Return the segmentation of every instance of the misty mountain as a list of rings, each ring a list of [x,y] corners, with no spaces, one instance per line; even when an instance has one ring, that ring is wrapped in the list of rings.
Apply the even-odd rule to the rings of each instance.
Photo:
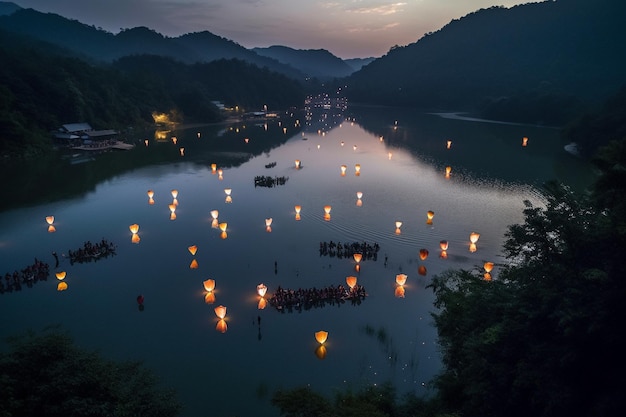
[[[292,66],[310,77],[315,77],[321,79],[325,79],[341,77],[346,77],[356,70],[348,64],[328,51],[323,49],[311,50],[300,50],[291,48],[284,46],[272,46],[265,48],[254,48],[251,50],[260,55],[272,58],[282,63]]]
[[[626,26],[622,23],[626,12],[626,3],[621,0],[561,0],[521,5],[510,8],[498,7],[483,9],[451,22],[436,32],[427,34],[418,41],[403,47],[392,48],[385,56],[372,62],[349,78],[349,96],[354,101],[392,105],[400,105],[458,110],[477,109],[496,118],[518,117],[524,121],[561,123],[579,110],[581,103],[598,102],[615,93],[626,81],[626,55],[623,48],[626,43]]]
[[[374,60],[378,58],[373,57],[370,57],[366,58],[358,58],[344,59],[344,62],[350,66],[354,72],[358,71],[363,67],[374,61]]]

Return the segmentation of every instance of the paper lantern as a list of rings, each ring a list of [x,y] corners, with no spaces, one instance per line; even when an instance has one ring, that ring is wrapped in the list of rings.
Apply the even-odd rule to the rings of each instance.
[[[522,146],[526,147],[528,143],[528,137],[523,137],[522,140]]]
[[[134,234],[138,233],[139,227],[139,225],[137,224],[133,224],[129,226],[129,230]]]
[[[358,176],[360,175],[361,166],[360,164],[356,164],[355,167],[355,175]]]
[[[170,212],[173,213],[176,211],[176,206],[177,208],[176,204],[172,204],[174,203],[168,205]]]
[[[215,280],[211,279],[206,279],[208,280],[203,281],[203,285],[205,289],[207,292],[211,292],[214,291],[215,287]]]
[[[190,264],[190,269],[197,269],[199,265],[197,261],[194,258]]]
[[[200,138],[201,137],[201,133],[199,132],[197,132],[197,138]]]
[[[46,222],[50,225],[52,225],[54,223],[55,217],[53,216],[47,216],[46,218]]]
[[[218,321],[216,326],[216,330],[221,333],[225,333],[227,330],[227,324],[225,320],[223,319],[222,319]]]
[[[353,258],[357,264],[362,260],[362,254],[360,253],[354,253],[353,256]]]
[[[321,330],[322,331],[317,331],[315,334],[315,339],[316,339],[318,343],[323,344],[327,341],[328,333],[328,332]]]
[[[217,167],[215,163],[212,163],[211,166],[212,173],[215,174],[216,172]]]
[[[173,199],[176,199],[178,195],[178,190],[174,189],[172,191],[171,189],[171,194]]]
[[[228,196],[230,196],[232,191],[233,190],[229,188],[225,188],[227,189],[224,189],[225,194]]]
[[[57,286],[57,291],[63,291],[67,290],[68,286],[69,285],[65,282],[59,282]]]
[[[58,280],[62,280],[65,279],[66,275],[66,271],[59,271],[58,273],[57,271],[55,275]]]
[[[219,210],[212,210],[210,213],[211,217],[216,220],[218,219],[219,212],[217,211]]]
[[[405,298],[405,288],[402,286],[400,285],[395,288],[394,294],[396,298]]]
[[[396,221],[395,224],[396,228],[401,228],[401,227],[403,223],[400,221]]]
[[[422,260],[426,260],[428,258],[429,252],[427,249],[420,249],[419,252],[419,258]]]
[[[227,308],[225,306],[221,305],[219,306],[214,308],[214,311],[217,317],[221,319],[224,319],[226,315]]]
[[[450,149],[451,148],[452,142],[451,140],[447,140],[447,149]]]
[[[188,247],[188,251],[193,255],[195,255],[197,251],[197,246],[195,245],[193,245]]]
[[[427,213],[427,218],[428,220],[432,220],[434,217],[434,211],[430,210]]]
[[[247,145],[249,142],[249,138],[245,138],[244,141]]]
[[[346,175],[347,166],[345,165],[341,165],[341,175],[344,176]]]
[[[177,137],[172,137],[171,139],[174,144],[177,144]]]
[[[266,286],[262,283],[258,285],[257,286],[257,293],[258,293],[260,297],[264,297],[267,291],[267,286]]]
[[[493,262],[485,262],[484,265],[484,270],[488,273],[489,273],[493,270],[494,264]]]
[[[136,244],[138,244],[140,241],[141,240],[139,235],[135,233],[133,233],[131,239],[131,243]]]
[[[223,223],[219,223],[219,227],[222,232],[225,232],[227,228],[227,223],[225,222],[221,222]]]
[[[480,234],[476,232],[472,232],[469,238],[470,242],[475,244],[479,240]]]
[[[184,153],[185,149],[186,148],[182,147],[180,149],[179,147],[180,156],[184,156]]]
[[[356,193],[357,197],[357,199],[361,199],[363,197],[363,193],[359,191],[359,192]]]
[[[397,274],[395,280],[397,284],[401,286],[405,285],[407,279],[407,275],[402,273],[401,274]]]
[[[427,274],[427,270],[425,266],[421,265],[418,268],[418,274],[424,276]]]
[[[207,292],[205,295],[205,303],[210,305],[211,304],[215,303],[216,298],[214,292]]]
[[[266,217],[265,222],[266,227],[270,227],[272,225],[273,219],[271,218],[267,218]]]
[[[298,169],[300,168],[301,161],[296,159],[295,162],[295,168]]]
[[[300,214],[301,210],[301,206],[300,205],[296,205],[295,208],[295,210],[296,214]]]
[[[147,148],[149,145],[149,140],[147,139],[143,141],[145,142],[144,143]]]
[[[330,205],[326,205],[325,207],[324,205],[324,211],[326,214],[330,214],[332,207]]]
[[[347,277],[346,278],[346,282],[347,284],[351,289],[354,288],[357,282],[357,277],[353,276],[349,276]]]
[[[154,192],[153,190],[149,190],[148,189],[147,194],[149,198],[153,198],[154,196]]]
[[[447,240],[441,240],[440,243],[440,249],[445,251],[448,250],[449,244]]]

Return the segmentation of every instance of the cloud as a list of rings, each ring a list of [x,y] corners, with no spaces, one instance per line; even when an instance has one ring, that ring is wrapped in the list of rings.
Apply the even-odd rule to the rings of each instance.
[[[384,16],[394,14],[403,11],[404,7],[408,3],[404,2],[389,3],[385,2],[384,4],[363,5],[361,0],[352,6],[347,7],[345,11],[358,14],[379,15]]]

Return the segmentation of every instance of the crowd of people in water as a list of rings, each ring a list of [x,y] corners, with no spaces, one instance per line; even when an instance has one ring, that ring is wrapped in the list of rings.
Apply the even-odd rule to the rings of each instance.
[[[271,188],[280,185],[284,185],[288,181],[289,177],[281,176],[282,177],[262,176],[255,176],[254,181],[255,187],[259,186],[260,187],[266,187]]]
[[[354,254],[362,254],[362,260],[372,260],[376,261],[380,247],[378,243],[370,244],[366,242],[360,242],[344,243],[331,241],[329,242],[320,242],[319,249],[320,256],[326,256],[342,258],[347,257],[345,258],[353,257]]]
[[[265,165],[265,168],[269,169],[275,167],[277,164],[277,162],[272,162],[270,163]]]
[[[4,280],[0,280],[0,293],[16,291],[21,290],[23,284],[30,287],[35,283],[39,281],[47,280],[49,273],[49,265],[35,257],[34,263],[20,270],[16,270],[12,273],[8,272],[4,275]]]
[[[364,300],[367,295],[364,287],[356,284],[353,288],[345,287],[341,284],[336,286],[329,286],[321,288],[295,289],[284,289],[279,286],[275,293],[270,297],[268,301],[271,306],[282,312],[287,312],[307,310],[314,308],[324,307],[326,304],[335,305],[340,305],[348,301],[355,305],[359,304]]]
[[[116,248],[115,244],[112,243],[103,238],[100,242],[93,243],[89,241],[84,242],[83,246],[73,251],[68,249],[68,257],[71,264],[76,263],[82,263],[95,261],[115,254]],[[55,257],[56,259],[56,254],[54,253]]]

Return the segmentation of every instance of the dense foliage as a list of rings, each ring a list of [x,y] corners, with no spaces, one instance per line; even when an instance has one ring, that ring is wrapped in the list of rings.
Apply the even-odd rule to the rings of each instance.
[[[0,354],[0,390],[2,397],[0,404],[0,416],[40,417],[97,416],[108,417],[172,417],[178,415],[181,408],[173,392],[160,387],[157,378],[138,362],[113,362],[102,358],[99,354],[81,349],[64,333],[54,329],[39,334],[29,333],[9,340],[10,351]]]

